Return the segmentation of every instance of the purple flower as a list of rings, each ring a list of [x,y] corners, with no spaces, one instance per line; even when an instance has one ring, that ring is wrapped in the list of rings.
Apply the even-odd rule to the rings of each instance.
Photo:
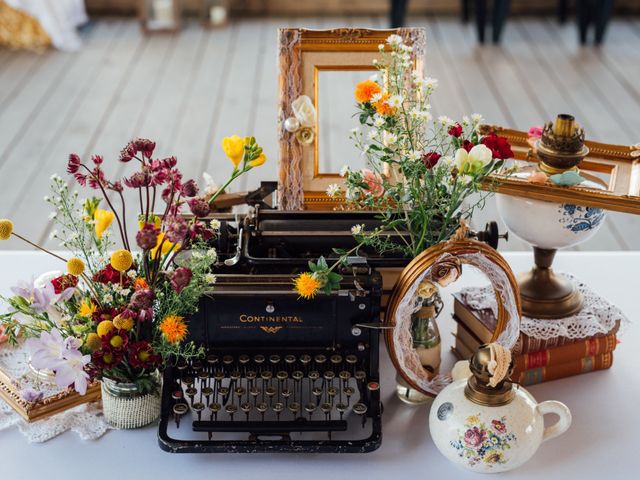
[[[210,212],[211,208],[207,201],[201,198],[192,198],[188,203],[192,213],[197,217],[200,218],[206,217]]]
[[[184,239],[188,231],[188,225],[185,219],[181,216],[171,216],[166,221],[166,227],[165,236],[170,242],[175,243],[181,243]]]
[[[59,330],[54,328],[49,332],[42,332],[38,338],[31,338],[27,339],[25,344],[31,355],[31,363],[33,367],[39,370],[54,370],[57,368],[64,356],[64,352],[68,349]]]
[[[486,432],[484,430],[480,430],[476,425],[475,427],[468,429],[465,433],[464,438],[464,442],[468,445],[473,447],[477,447],[483,443],[487,438]]]
[[[34,288],[33,293],[33,301],[31,306],[34,311],[38,313],[42,313],[47,310],[52,303],[56,295],[55,293],[54,286],[49,282],[42,287],[38,288]]]
[[[191,198],[196,196],[198,192],[198,187],[194,180],[191,179],[186,182],[182,185],[181,193],[185,197]]]
[[[43,393],[28,387],[20,390],[19,394],[22,399],[28,402],[33,403],[39,401],[43,397]]]
[[[192,276],[192,272],[189,268],[183,267],[178,267],[175,271],[171,277],[171,284],[175,291],[179,293],[187,287],[191,280]]]
[[[56,384],[60,387],[67,387],[73,385],[74,389],[81,395],[85,394],[87,389],[89,376],[84,367],[91,361],[91,355],[84,355],[77,349],[64,351],[64,357],[55,370],[55,378]]]
[[[34,287],[34,278],[32,277],[31,281],[19,280],[17,284],[9,289],[16,295],[27,299],[31,299],[33,295]]]
[[[150,289],[142,289],[136,291],[132,296],[129,304],[129,308],[133,310],[140,310],[145,309],[151,307],[155,298],[154,292]]]
[[[142,229],[137,232],[136,237],[136,242],[140,248],[146,251],[153,249],[157,245],[158,229],[154,225],[150,224],[145,224]]]

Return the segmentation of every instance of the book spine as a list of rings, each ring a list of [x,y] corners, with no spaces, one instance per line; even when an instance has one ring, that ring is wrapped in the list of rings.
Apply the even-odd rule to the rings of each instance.
[[[568,377],[599,370],[607,369],[611,367],[613,360],[613,352],[608,352],[599,355],[586,357],[581,359],[562,364],[536,368],[523,371],[514,371],[512,378],[516,378],[521,385],[526,386]]]
[[[522,371],[542,367],[567,363],[577,359],[588,357],[593,357],[605,353],[612,352],[615,348],[617,344],[616,334],[612,334],[605,337],[593,337],[557,347],[544,350],[516,355],[514,357],[515,364],[514,369],[518,371]]]
[[[534,338],[521,333],[521,334],[511,352],[515,355],[519,355],[530,352],[535,352],[562,347],[583,341],[581,339],[573,339],[561,336],[545,340]],[[618,321],[613,329],[609,332],[605,334],[598,334],[591,338],[601,338],[610,336],[616,334],[619,329],[620,322]]]

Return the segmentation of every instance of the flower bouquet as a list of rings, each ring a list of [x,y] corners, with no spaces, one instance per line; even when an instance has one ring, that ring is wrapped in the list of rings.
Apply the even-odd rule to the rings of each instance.
[[[16,236],[65,263],[66,271],[47,272],[34,280],[23,281],[12,289],[14,295],[4,299],[11,309],[0,317],[0,325],[9,342],[16,344],[22,336],[30,353],[30,363],[34,370],[47,372],[58,386],[73,388],[83,396],[91,379],[101,379],[105,416],[112,425],[122,428],[135,428],[149,423],[158,417],[160,402],[158,370],[168,363],[203,355],[201,349],[188,340],[188,317],[197,310],[200,297],[216,283],[212,268],[216,261],[216,251],[208,246],[217,232],[217,222],[203,222],[216,198],[234,180],[267,160],[255,139],[235,137],[224,138],[223,149],[235,166],[225,186],[200,196],[196,181],[183,179],[175,157],[153,159],[155,143],[145,139],[137,139],[127,144],[119,155],[119,162],[138,164],[135,173],[116,181],[108,180],[103,169],[103,157],[95,155],[86,163],[76,153],[69,156],[67,171],[79,185],[101,193],[101,197],[80,198],[77,192],[71,192],[66,181],[57,176],[52,176],[51,195],[44,198],[53,208],[51,218],[60,231],[52,233],[70,253],[69,257],[47,250],[18,234],[10,220],[0,220],[0,241]],[[128,205],[124,196],[135,198],[138,209],[134,242],[129,235]],[[111,229],[115,230],[120,245],[116,248]],[[182,213],[187,207],[191,213],[190,219]]]
[[[339,259],[331,265],[323,258],[310,265],[310,272],[302,273],[295,281],[295,289],[303,298],[312,298],[319,290],[330,291],[338,285],[341,277],[335,270],[337,266],[346,264],[349,257],[365,247],[384,253],[396,253],[411,259],[427,248],[451,237],[457,230],[461,221],[470,218],[476,208],[481,208],[491,191],[482,189],[492,174],[500,170],[505,174],[504,160],[513,156],[508,140],[493,133],[482,137],[477,130],[483,118],[476,113],[457,122],[445,116],[433,120],[429,98],[437,87],[438,81],[412,69],[410,54],[412,47],[404,44],[400,35],[389,35],[385,45],[380,44],[381,60],[373,62],[380,72],[356,86],[357,117],[361,126],[352,131],[351,137],[366,160],[367,168],[355,171],[347,165],[340,171],[345,180],[344,186],[331,184],[325,193],[332,197],[343,197],[345,208],[379,211],[380,226],[369,231],[362,225],[354,225],[351,230],[358,244],[349,251],[336,249]]]

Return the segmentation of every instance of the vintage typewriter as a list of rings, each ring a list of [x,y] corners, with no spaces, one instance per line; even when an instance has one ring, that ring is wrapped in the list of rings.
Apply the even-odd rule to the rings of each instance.
[[[343,277],[339,290],[327,295],[322,293],[312,300],[298,299],[291,286],[294,276],[308,269],[308,261],[323,255],[331,262],[334,247],[348,249],[356,244],[349,228],[358,223],[372,229],[379,224],[375,214],[368,212],[287,212],[254,207],[245,215],[219,214],[220,232],[216,246],[219,253],[215,291],[201,301],[199,312],[190,319],[190,338],[206,349],[204,358],[168,368],[164,371],[159,442],[162,449],[173,452],[368,452],[380,447],[382,410],[379,379],[379,334],[382,287],[381,269],[406,266],[406,258],[361,250],[340,272]]]

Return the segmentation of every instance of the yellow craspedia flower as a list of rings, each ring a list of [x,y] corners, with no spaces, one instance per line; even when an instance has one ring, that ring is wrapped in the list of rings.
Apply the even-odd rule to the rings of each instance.
[[[133,258],[131,252],[125,249],[121,249],[116,251],[111,255],[110,262],[111,266],[117,271],[122,273],[130,269],[133,263]]]
[[[315,275],[309,272],[304,272],[294,279],[294,290],[298,293],[301,298],[310,299],[314,297],[322,286],[321,282],[320,282]]]
[[[152,258],[155,258],[158,248],[162,243],[161,255],[166,255],[171,249],[174,245],[174,244],[166,239],[163,244],[164,232],[161,232],[158,234],[156,247],[150,250],[150,254]],[[180,250],[181,245],[179,242],[175,246],[174,251]]]
[[[80,306],[79,313],[81,316],[88,317],[92,316],[95,312],[97,308],[95,304],[92,303],[94,302],[84,300]]]
[[[92,333],[94,332],[88,334],[85,340],[85,346],[92,352],[94,352],[98,350],[101,346],[101,341],[100,336],[96,333]]]
[[[95,233],[98,238],[102,238],[103,233],[107,230],[113,221],[115,217],[114,213],[110,211],[102,209],[97,208],[94,213],[95,227]]]
[[[178,343],[184,340],[187,334],[187,327],[184,321],[184,317],[173,315],[167,315],[162,321],[159,326],[160,330],[168,343]]]
[[[237,135],[234,135],[230,137],[225,137],[222,141],[222,148],[224,152],[227,156],[233,163],[237,167],[242,160],[244,153],[245,139],[244,139]]]
[[[120,315],[117,315],[113,320],[113,326],[117,329],[119,329],[129,331],[133,328],[134,322],[132,318],[125,318]]]
[[[11,220],[5,219],[0,219],[0,240],[8,240],[10,237],[13,231],[13,223]]]
[[[113,322],[110,320],[102,320],[98,325],[96,330],[98,337],[102,337],[106,335],[115,328]]]
[[[67,262],[67,267],[68,273],[75,276],[79,276],[84,272],[85,268],[85,264],[81,259],[76,257],[71,257]]]
[[[265,163],[267,159],[265,153],[261,154],[255,159],[249,162],[249,164],[252,168],[255,167],[259,166]]]

